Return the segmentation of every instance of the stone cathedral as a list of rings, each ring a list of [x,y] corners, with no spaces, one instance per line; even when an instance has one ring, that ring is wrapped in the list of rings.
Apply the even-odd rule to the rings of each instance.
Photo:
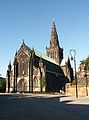
[[[6,92],[43,92],[60,92],[60,90],[66,91],[65,90],[65,85],[66,83],[71,81],[73,77],[73,71],[71,67],[69,59],[67,61],[63,60],[63,50],[60,46],[56,29],[55,21],[54,23],[53,21],[52,28],[50,41],[50,45],[48,49],[46,46],[46,55],[34,49],[34,48],[32,49],[28,46],[26,45],[24,41],[23,42],[19,50],[17,51],[16,52],[14,59],[13,64],[9,63],[7,72],[6,83]],[[63,62],[64,61],[66,62]]]

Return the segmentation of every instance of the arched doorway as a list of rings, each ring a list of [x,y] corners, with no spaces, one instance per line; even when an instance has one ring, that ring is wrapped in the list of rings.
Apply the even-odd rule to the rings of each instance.
[[[20,92],[26,92],[27,90],[27,81],[24,79],[20,79],[17,85],[17,91]]]

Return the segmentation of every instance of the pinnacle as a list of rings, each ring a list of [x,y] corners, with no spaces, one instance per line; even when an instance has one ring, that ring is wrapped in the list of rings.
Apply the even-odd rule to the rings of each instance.
[[[50,42],[51,44],[50,45],[51,47],[59,44],[58,41],[58,37],[56,29],[55,21],[53,21],[52,27],[51,38]]]

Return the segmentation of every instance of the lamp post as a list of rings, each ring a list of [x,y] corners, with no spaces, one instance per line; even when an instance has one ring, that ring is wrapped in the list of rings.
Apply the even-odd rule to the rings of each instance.
[[[70,50],[71,60],[75,61],[74,62],[74,64],[75,76],[76,88],[76,98],[78,98],[78,93],[77,84],[77,80],[76,67],[76,60],[75,55],[76,57],[76,51],[73,49]]]

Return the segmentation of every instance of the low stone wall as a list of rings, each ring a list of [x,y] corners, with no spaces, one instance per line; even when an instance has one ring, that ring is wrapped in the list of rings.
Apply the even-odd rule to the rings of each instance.
[[[69,84],[71,83],[67,83],[66,86],[66,95],[72,96],[76,96],[76,86],[74,85]],[[87,93],[86,90],[86,86],[82,86],[78,85],[77,84],[78,96],[86,96],[88,91],[88,97],[89,95],[89,85],[87,88]]]

